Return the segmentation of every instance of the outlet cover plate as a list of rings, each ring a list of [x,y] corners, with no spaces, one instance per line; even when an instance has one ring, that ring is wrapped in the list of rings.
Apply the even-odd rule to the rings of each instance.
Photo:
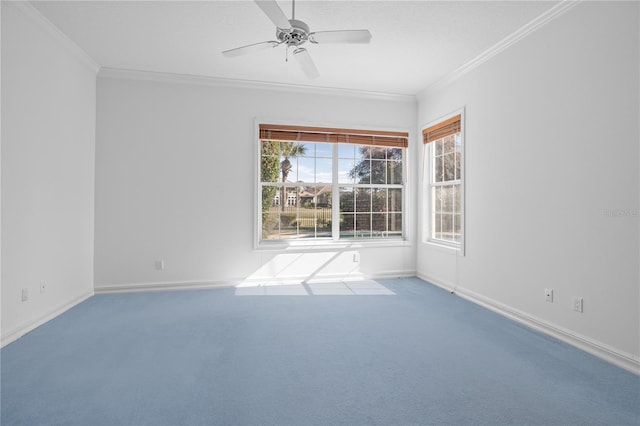
[[[583,298],[579,297],[574,297],[573,300],[573,309],[574,311],[582,313],[583,311]]]

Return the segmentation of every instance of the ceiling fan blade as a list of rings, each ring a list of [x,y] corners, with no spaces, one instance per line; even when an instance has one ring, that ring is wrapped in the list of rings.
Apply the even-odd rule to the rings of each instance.
[[[336,31],[326,31],[314,32],[309,34],[309,40],[313,43],[369,43],[372,37],[371,33],[367,30],[340,30]]]
[[[277,27],[284,30],[292,29],[290,22],[282,10],[279,6],[276,1],[271,0],[267,1],[259,0],[255,0],[255,2]]]
[[[267,42],[262,42],[244,46],[224,51],[221,53],[226,57],[235,57],[254,52],[264,50],[275,47],[279,45],[279,43],[275,41],[265,41]]]
[[[319,73],[312,59],[307,50],[303,48],[298,48],[293,53],[298,62],[306,76],[311,79],[315,79],[319,77]]]

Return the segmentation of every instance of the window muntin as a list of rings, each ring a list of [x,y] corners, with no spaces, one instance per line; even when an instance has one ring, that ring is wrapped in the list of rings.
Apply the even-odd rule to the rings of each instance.
[[[260,240],[267,241],[326,239],[332,240],[349,239],[387,239],[403,237],[404,173],[405,148],[363,145],[348,143],[295,142],[260,139],[260,184],[261,200],[259,216],[261,225]],[[340,223],[333,227],[334,219]]]

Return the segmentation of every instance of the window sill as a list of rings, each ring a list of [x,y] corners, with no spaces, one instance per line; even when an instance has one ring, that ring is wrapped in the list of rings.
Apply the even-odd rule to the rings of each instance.
[[[394,247],[407,247],[412,246],[410,242],[404,239],[399,238],[397,239],[390,239],[368,240],[356,239],[347,241],[343,240],[338,241],[330,240],[302,241],[265,241],[259,242],[255,248],[256,251],[272,251],[295,250],[333,249],[365,248],[363,247],[372,248],[379,247],[383,248]]]
[[[427,240],[422,242],[428,246],[437,250],[453,254],[457,254],[459,256],[464,256],[464,251],[462,243],[454,245],[455,244],[447,244],[446,242],[442,242],[434,240]]]

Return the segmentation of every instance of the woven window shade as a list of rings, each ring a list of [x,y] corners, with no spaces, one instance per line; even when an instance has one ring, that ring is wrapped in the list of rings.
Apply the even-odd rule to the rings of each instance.
[[[448,136],[461,132],[461,114],[456,116],[435,125],[425,129],[422,131],[423,135],[423,140],[425,144],[429,143],[442,138]]]
[[[291,141],[351,144],[377,146],[404,148],[408,147],[408,132],[377,131],[350,129],[293,126],[281,125],[261,124],[259,132],[260,140]]]

